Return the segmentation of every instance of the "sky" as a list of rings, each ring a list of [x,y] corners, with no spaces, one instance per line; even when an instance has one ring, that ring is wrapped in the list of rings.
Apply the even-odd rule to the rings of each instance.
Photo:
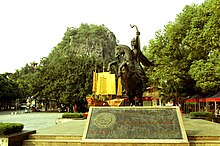
[[[181,13],[184,6],[193,4],[200,4],[204,2],[204,0],[1,0],[0,3],[0,73],[10,72],[14,73],[17,69],[21,69],[26,63],[39,62],[41,58],[46,57],[51,51],[62,39],[68,27],[79,27],[81,23],[101,25],[103,24],[115,34],[120,43],[130,46],[130,42],[133,37],[135,37],[136,30],[131,28],[130,24],[138,26],[138,28],[141,34],[140,36],[141,48],[145,45],[147,46],[149,40],[154,38],[156,31],[163,28],[169,21],[174,21],[177,14]]]

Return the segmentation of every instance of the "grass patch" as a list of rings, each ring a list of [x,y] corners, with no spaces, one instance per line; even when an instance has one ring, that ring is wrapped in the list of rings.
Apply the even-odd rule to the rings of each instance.
[[[17,132],[21,132],[23,130],[24,126],[23,124],[19,123],[0,123],[0,135],[9,135]]]
[[[64,113],[62,116],[62,118],[83,118],[84,117],[84,113]]]

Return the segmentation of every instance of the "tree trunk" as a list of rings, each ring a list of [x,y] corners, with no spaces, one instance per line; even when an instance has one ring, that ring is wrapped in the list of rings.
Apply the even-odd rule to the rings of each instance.
[[[45,111],[48,111],[48,107],[49,103],[48,99],[46,98]]]

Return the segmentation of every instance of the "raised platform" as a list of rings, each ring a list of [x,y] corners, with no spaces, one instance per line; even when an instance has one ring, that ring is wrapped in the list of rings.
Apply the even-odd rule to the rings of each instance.
[[[23,146],[78,146],[91,145],[93,146],[102,145],[100,146],[105,145],[125,146],[129,144],[124,142],[117,143],[113,142],[99,143],[101,142],[87,143],[82,141],[82,136],[64,135],[49,135],[43,134],[45,135],[37,134],[33,134],[35,135],[31,135],[29,139],[24,142]],[[216,146],[220,145],[220,136],[189,136],[188,138],[190,146]],[[130,143],[129,146],[168,146],[173,145],[178,146],[177,144],[165,143],[146,143],[138,142],[140,143],[135,142],[137,143]]]
[[[90,107],[89,115],[85,129],[83,138],[83,142],[90,143],[104,143],[108,145],[108,143],[113,144],[111,143],[131,144],[133,143],[142,145],[145,144],[158,144],[181,145],[189,145],[188,141],[180,112],[179,107],[114,107]]]
[[[0,146],[22,146],[24,140],[28,139],[29,137],[29,135],[36,133],[36,130],[23,130],[22,132],[18,132],[13,134],[7,135],[0,135]]]
[[[121,142],[122,143],[108,142],[107,144],[104,142],[97,142],[89,143],[85,142],[82,140],[84,128],[86,124],[86,120],[77,120],[73,121],[56,125],[46,128],[37,130],[37,134],[35,134],[31,135],[29,139],[24,142],[24,146],[71,146],[98,145],[109,145],[124,146],[129,144],[125,143]],[[220,124],[204,120],[198,119],[193,119],[187,118],[187,115],[183,115],[182,117],[185,129],[186,129],[187,136],[189,143],[188,145],[193,146],[220,146]],[[171,144],[167,143],[140,143],[136,142],[138,143],[130,143],[129,146],[153,146],[167,146]]]

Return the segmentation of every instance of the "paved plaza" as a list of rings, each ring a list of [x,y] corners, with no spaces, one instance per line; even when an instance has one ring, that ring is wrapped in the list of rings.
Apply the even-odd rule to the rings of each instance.
[[[190,136],[220,136],[220,124],[200,119],[194,119],[186,118],[184,115],[183,117],[184,127],[185,127],[187,135]],[[78,135],[83,135],[84,128],[86,123],[86,120],[74,120],[74,121],[56,125],[54,126],[41,129],[37,130],[37,133],[40,134],[64,134]]]
[[[185,127],[187,135],[190,136],[220,136],[220,123],[211,122],[206,120],[200,119],[194,119],[186,118],[184,115],[183,117],[184,127]]]
[[[61,134],[82,135],[83,133],[86,122],[86,120],[76,120],[69,122],[68,122],[61,124],[55,124],[55,120],[58,118],[61,118],[63,113],[49,113],[41,112],[29,113],[13,115],[0,112],[0,122],[14,122],[23,123],[24,125],[24,129],[27,130],[37,130],[38,135],[39,134]],[[188,118],[185,116],[183,116],[183,120],[186,131],[188,136],[220,136],[220,124],[200,119],[192,119]]]
[[[20,123],[24,124],[24,130],[35,130],[52,126],[56,125],[55,124],[55,119],[60,118],[61,118],[63,113],[55,113],[37,112],[30,113],[16,114],[17,115],[13,114],[12,116],[11,112],[0,112],[0,122],[11,122]],[[20,113],[20,110],[19,112],[16,113]]]

